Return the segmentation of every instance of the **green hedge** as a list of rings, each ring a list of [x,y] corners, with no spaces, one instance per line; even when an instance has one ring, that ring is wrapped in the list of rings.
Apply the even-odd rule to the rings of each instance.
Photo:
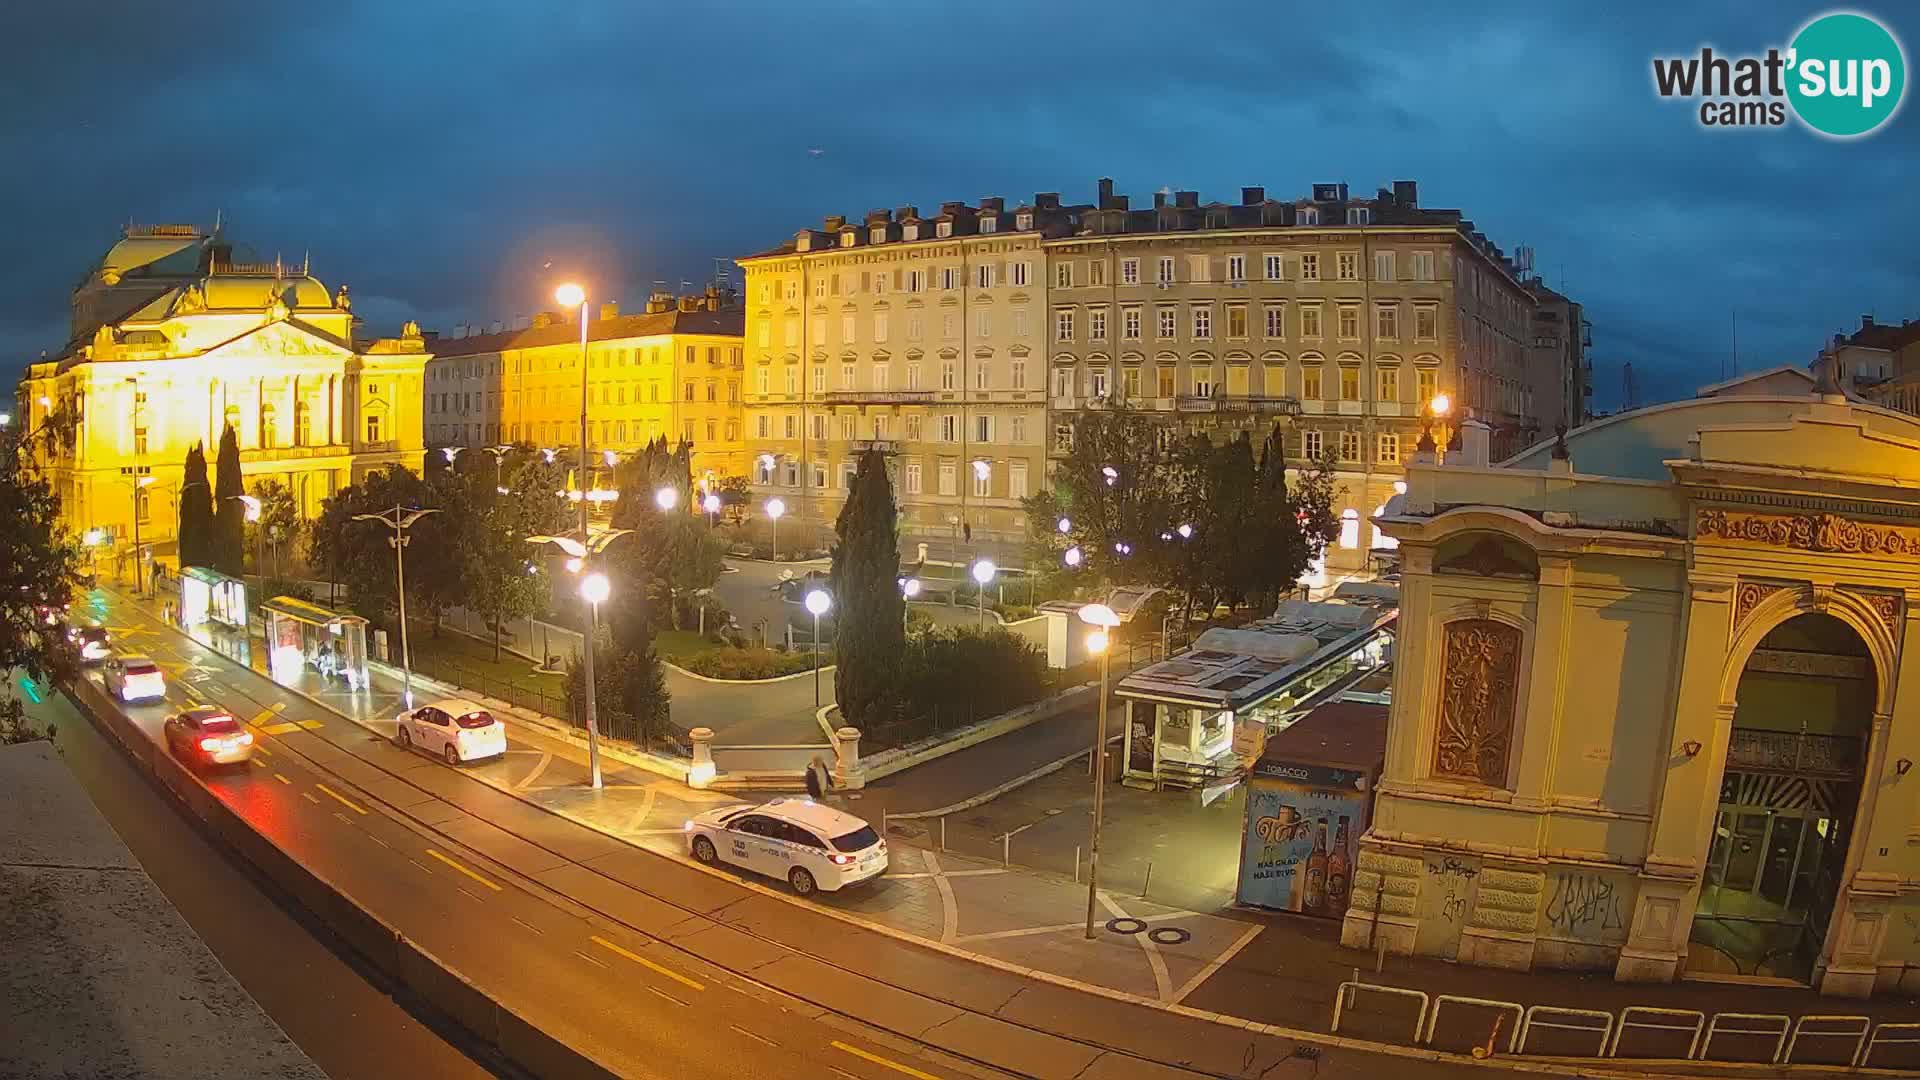
[[[809,670],[813,667],[813,656],[806,652],[787,652],[761,648],[735,648],[728,647],[703,650],[677,660],[679,665],[694,673],[710,678],[736,680],[767,679]],[[821,663],[832,663],[831,654],[824,654]]]

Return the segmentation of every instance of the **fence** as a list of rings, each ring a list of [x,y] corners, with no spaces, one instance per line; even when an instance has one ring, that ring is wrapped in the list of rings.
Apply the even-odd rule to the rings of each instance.
[[[551,680],[545,683],[501,678],[454,660],[429,654],[417,654],[412,657],[413,669],[423,675],[509,704],[528,711],[558,718],[577,725],[571,705],[562,688]]]

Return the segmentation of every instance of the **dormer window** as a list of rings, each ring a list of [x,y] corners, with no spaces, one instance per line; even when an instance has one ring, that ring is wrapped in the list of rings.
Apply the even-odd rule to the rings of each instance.
[[[840,246],[844,248],[850,248],[856,245],[857,239],[855,232],[848,230],[840,234]]]
[[[944,220],[936,223],[936,236],[939,238],[946,238],[952,236],[952,222]]]
[[[880,244],[886,242],[886,231],[885,227],[874,227],[870,233],[870,242],[874,244]]]
[[[1347,212],[1347,224],[1364,226],[1371,224],[1371,209],[1366,207],[1348,207]]]
[[[1320,216],[1318,207],[1309,206],[1300,208],[1298,212],[1298,224],[1305,225],[1320,225]]]
[[[990,215],[984,215],[979,220],[979,232],[982,234],[994,233],[997,229],[997,217]]]
[[[1031,230],[1033,227],[1033,215],[1030,213],[1019,213],[1016,218],[1016,228],[1020,230]]]
[[[913,241],[918,239],[920,226],[916,223],[903,225],[903,239],[906,241]]]

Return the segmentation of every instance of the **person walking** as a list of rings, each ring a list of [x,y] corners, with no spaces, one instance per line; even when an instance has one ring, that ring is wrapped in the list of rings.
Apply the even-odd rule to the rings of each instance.
[[[831,785],[831,776],[822,757],[816,754],[807,765],[805,776],[806,787],[809,797],[816,801],[825,802]]]

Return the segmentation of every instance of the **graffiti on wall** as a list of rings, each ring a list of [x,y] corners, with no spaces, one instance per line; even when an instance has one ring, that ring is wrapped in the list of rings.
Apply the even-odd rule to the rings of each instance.
[[[1553,870],[1549,876],[1546,904],[1542,914],[1547,935],[1583,942],[1615,944],[1624,942],[1628,933],[1626,888],[1620,879],[1592,870]]]
[[[1419,896],[1419,921],[1416,933],[1415,953],[1451,959],[1457,955],[1460,938],[1470,912],[1475,885],[1480,873],[1479,859],[1430,853],[1426,858]]]

